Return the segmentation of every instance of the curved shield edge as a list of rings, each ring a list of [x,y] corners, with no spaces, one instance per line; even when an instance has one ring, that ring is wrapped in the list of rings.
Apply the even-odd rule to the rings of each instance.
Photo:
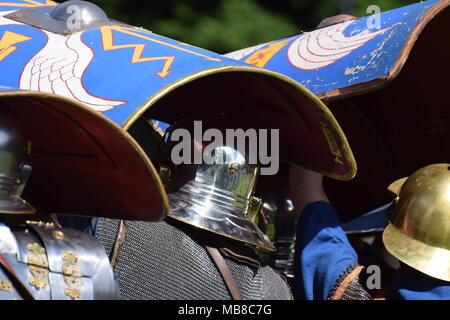
[[[146,220],[159,220],[164,218],[167,212],[168,200],[161,181],[152,163],[143,150],[129,134],[103,115],[69,99],[51,94],[24,90],[1,86],[0,91],[0,103],[6,105],[12,112],[24,133],[33,168],[29,182],[24,192],[24,197],[40,210],[51,213]]]

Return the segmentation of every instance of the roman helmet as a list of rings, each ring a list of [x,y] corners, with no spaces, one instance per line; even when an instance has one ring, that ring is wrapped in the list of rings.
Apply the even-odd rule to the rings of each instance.
[[[260,169],[258,164],[250,161],[249,148],[242,149],[231,145],[216,143],[208,145],[198,140],[194,131],[194,121],[182,121],[170,127],[166,132],[164,139],[166,144],[163,153],[162,168],[170,171],[170,181],[166,180],[168,188],[169,208],[169,216],[175,219],[202,229],[242,242],[255,246],[260,249],[272,251],[274,247],[267,236],[258,228],[254,221],[256,215],[261,205],[261,199],[254,197],[255,188]],[[183,130],[193,138],[188,145],[193,152],[180,164],[176,164],[173,158],[178,144],[178,130]],[[203,122],[203,129],[207,129],[205,125],[211,128],[219,128],[220,132],[225,134],[225,129],[237,128],[237,122],[223,116],[217,116]],[[195,152],[202,157],[200,161],[195,161]]]
[[[420,169],[408,177],[398,180],[389,186],[389,190],[396,196],[389,218],[389,224],[383,234],[383,241],[386,248],[391,254],[404,263],[432,277],[446,281],[450,281],[450,164],[433,164]]]
[[[24,185],[25,185],[30,168],[24,161],[25,153],[25,145],[17,125],[6,108],[0,109],[0,214],[30,214],[35,212],[35,209],[27,202],[20,197]]]

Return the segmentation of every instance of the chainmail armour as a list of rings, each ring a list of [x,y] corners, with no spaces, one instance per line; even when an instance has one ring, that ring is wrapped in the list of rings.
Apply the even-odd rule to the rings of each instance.
[[[183,231],[167,222],[153,222],[127,221],[128,232],[118,257],[117,264],[114,272],[120,284],[121,295],[122,299],[141,300],[155,299],[160,300],[182,299],[203,300],[217,300],[232,299],[219,272],[204,247],[196,242]],[[292,299],[291,293],[285,281],[278,273],[268,266],[263,266],[256,268],[224,257],[230,271],[235,279],[244,299],[253,300],[285,300]],[[111,255],[119,227],[119,220],[105,219],[100,219],[97,237],[104,245],[107,253]]]
[[[339,300],[373,300],[373,294],[365,285],[365,279],[359,274],[354,276],[345,288]],[[340,275],[336,281],[329,294],[328,299],[333,299],[333,298],[338,290],[343,284],[346,279],[351,276],[351,273],[360,266],[356,264],[352,264],[343,271]]]

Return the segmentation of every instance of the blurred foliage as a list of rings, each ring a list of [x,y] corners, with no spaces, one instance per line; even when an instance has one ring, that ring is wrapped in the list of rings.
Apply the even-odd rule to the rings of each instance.
[[[359,17],[368,15],[367,8],[371,5],[378,5],[382,11],[388,10],[417,2],[416,0],[273,0],[177,0],[149,0],[145,1],[109,0],[90,0],[105,10],[111,18],[148,29],[156,33],[214,51],[224,53],[296,34],[304,30],[313,30],[323,18],[342,13],[348,13]]]

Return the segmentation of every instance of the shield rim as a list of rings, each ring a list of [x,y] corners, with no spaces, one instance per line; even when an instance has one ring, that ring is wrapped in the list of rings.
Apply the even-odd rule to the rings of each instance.
[[[331,124],[333,129],[338,135],[342,142],[342,146],[346,154],[349,165],[349,169],[346,174],[342,175],[336,174],[308,165],[301,163],[294,163],[309,169],[320,173],[331,178],[338,180],[347,181],[353,179],[357,172],[357,166],[356,161],[346,136],[335,117],[326,105],[314,94],[296,81],[289,77],[277,72],[252,66],[244,66],[227,65],[223,66],[205,69],[192,73],[173,82],[151,96],[132,113],[128,117],[121,125],[123,129],[128,131],[134,122],[161,99],[178,88],[195,80],[216,74],[228,72],[245,72],[271,76],[291,86],[304,96],[313,102],[319,110],[323,112]]]
[[[166,193],[162,182],[156,169],[150,159],[142,148],[129,133],[103,114],[68,98],[62,96],[44,92],[25,90],[4,86],[0,86],[4,91],[0,91],[0,99],[4,98],[25,97],[36,97],[53,100],[63,103],[71,107],[77,108],[89,113],[99,121],[103,122],[123,137],[134,149],[148,170],[159,193],[161,200],[162,208],[162,212],[159,218],[151,218],[152,221],[162,221],[167,217],[169,210],[169,205],[167,193]]]

